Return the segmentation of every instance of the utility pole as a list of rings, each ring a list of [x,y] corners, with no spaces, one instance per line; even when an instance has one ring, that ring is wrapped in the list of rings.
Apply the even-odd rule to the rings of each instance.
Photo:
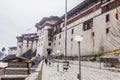
[[[67,59],[67,0],[65,0],[65,62]]]

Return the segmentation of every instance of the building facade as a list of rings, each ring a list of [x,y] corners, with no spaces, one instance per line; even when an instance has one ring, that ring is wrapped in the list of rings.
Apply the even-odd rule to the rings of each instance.
[[[69,11],[68,10],[67,17],[67,56],[78,56],[78,45],[76,41],[74,40],[75,36],[78,36],[83,35],[83,39],[81,42],[81,54],[84,56],[88,55],[92,55],[99,54],[117,49],[119,49],[120,48],[120,44],[119,40],[120,36],[120,31],[119,33],[120,27],[119,29],[120,23],[119,17],[120,11],[120,0],[84,0],[84,1]],[[57,51],[58,51],[59,49],[60,53],[59,55],[63,54],[64,56],[65,46],[64,48],[65,40],[65,34],[64,17],[66,16],[62,15],[58,20],[54,21],[53,20],[51,21],[55,22],[50,25],[47,24],[51,22],[50,20],[48,21],[43,18],[40,23],[38,23],[36,27],[37,27],[38,31],[37,33],[39,36],[37,49],[37,53],[41,55],[47,55],[48,53],[47,49],[48,50],[50,47],[51,53],[55,53],[53,54],[58,55]],[[48,30],[49,30],[50,28],[53,33],[51,41],[48,40],[50,34]]]
[[[49,17],[44,17],[38,24],[37,22],[35,26],[37,29],[37,35],[39,36],[38,40],[37,49],[37,54],[42,55],[40,56],[45,56],[51,54],[52,52],[53,46],[52,48],[53,40],[53,26],[51,25],[53,25],[60,20],[60,18],[56,16],[51,16]]]
[[[27,34],[22,34],[22,36],[18,36],[17,39],[17,54],[18,52],[17,56],[21,56],[22,55],[29,50],[32,50],[32,52],[35,52],[37,48],[37,42],[38,40],[37,33],[31,33]]]
[[[78,43],[74,40],[75,36],[79,36],[83,35],[83,39],[80,46],[81,54],[82,56],[97,55],[107,52],[114,51],[112,50],[120,49],[120,0],[84,0],[84,1],[69,11],[67,13],[67,36],[65,36],[65,15],[61,16],[62,17],[52,16],[48,17],[44,17],[40,22],[36,23],[35,27],[37,28],[37,34],[24,34],[21,36],[17,37],[18,42],[17,44],[18,56],[20,56],[24,53],[30,49],[32,49],[34,52],[36,49],[36,55],[45,56],[47,56],[51,54],[57,55],[64,55],[65,53],[65,37],[67,37],[67,56],[78,56]],[[57,51],[61,52],[58,54]]]

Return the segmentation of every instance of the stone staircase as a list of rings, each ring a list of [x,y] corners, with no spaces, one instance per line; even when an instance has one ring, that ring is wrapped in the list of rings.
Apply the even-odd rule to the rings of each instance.
[[[5,71],[5,75],[28,75],[29,73],[29,72],[28,68],[6,68]]]
[[[30,69],[31,63],[23,61],[19,61],[21,62],[14,60],[8,62],[8,66],[6,69],[5,67],[4,74],[1,78],[1,80],[24,80],[30,73]]]

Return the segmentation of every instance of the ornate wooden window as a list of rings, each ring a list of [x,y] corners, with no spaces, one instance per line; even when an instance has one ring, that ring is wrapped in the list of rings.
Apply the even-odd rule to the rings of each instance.
[[[93,19],[94,18],[90,19],[84,22],[83,25],[83,30],[85,31],[91,29],[93,26]]]

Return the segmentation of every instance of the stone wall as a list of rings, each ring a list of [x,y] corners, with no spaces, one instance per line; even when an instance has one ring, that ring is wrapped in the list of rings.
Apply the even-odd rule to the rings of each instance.
[[[32,73],[26,78],[24,79],[27,80],[41,80],[42,71],[43,61],[40,62],[40,63],[33,73]]]

